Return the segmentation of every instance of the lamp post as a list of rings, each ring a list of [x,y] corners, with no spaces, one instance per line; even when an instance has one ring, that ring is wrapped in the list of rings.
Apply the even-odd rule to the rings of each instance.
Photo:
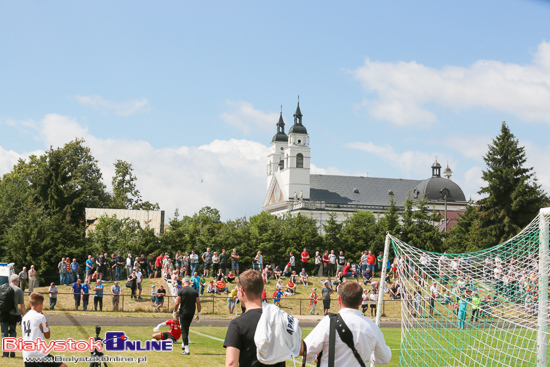
[[[450,192],[447,188],[443,188],[440,192],[443,197],[445,203],[444,216],[445,223],[444,226],[445,233],[447,233],[447,198]]]

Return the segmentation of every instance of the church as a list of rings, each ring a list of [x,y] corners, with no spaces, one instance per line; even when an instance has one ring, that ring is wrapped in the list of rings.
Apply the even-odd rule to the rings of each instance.
[[[399,211],[403,210],[406,199],[417,201],[425,199],[430,209],[440,212],[443,219],[436,224],[441,232],[446,232],[455,224],[459,214],[466,210],[467,202],[462,189],[451,179],[452,172],[448,165],[441,176],[441,166],[436,160],[431,167],[431,177],[416,180],[410,179],[311,174],[310,169],[311,156],[310,139],[302,120],[303,116],[298,103],[294,117],[294,122],[286,135],[282,112],[276,125],[277,131],[272,140],[266,169],[267,179],[267,191],[263,206],[264,211],[280,216],[286,214],[295,215],[299,214],[315,219],[321,229],[329,217],[329,213],[334,213],[338,222],[343,221],[357,211],[372,211],[377,219],[382,217],[389,207],[392,198]]]

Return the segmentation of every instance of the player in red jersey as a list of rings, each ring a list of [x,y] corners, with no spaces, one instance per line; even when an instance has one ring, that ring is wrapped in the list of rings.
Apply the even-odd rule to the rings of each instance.
[[[178,314],[174,314],[172,319],[166,321],[158,325],[153,329],[156,333],[152,335],[152,338],[158,340],[167,340],[169,339],[175,342],[181,337],[181,329]],[[169,326],[170,328],[168,332],[159,332],[161,326]]]

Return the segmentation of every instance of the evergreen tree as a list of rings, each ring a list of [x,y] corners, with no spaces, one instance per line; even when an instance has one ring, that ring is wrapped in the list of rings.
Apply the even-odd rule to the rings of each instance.
[[[484,157],[487,168],[483,172],[482,178],[487,183],[478,193],[488,195],[479,201],[481,220],[484,235],[488,241],[487,245],[495,245],[514,236],[538,214],[539,209],[547,204],[547,198],[537,181],[532,168],[525,168],[526,156],[524,147],[519,146],[519,142],[503,121],[500,134],[493,140],[488,152]]]

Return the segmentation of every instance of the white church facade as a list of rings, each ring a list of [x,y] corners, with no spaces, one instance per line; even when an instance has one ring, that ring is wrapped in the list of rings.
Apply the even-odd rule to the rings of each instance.
[[[328,175],[310,174],[311,151],[309,136],[302,120],[303,116],[299,104],[294,115],[294,123],[286,135],[282,112],[277,123],[277,131],[273,138],[266,168],[267,180],[267,190],[262,210],[280,216],[288,213],[292,215],[301,214],[316,220],[320,228],[326,223],[330,213],[334,213],[338,222],[343,221],[357,211],[371,211],[378,219],[388,210],[392,197],[399,210],[404,209],[404,204],[407,198],[415,201],[426,199],[431,210],[440,211],[444,219],[438,224],[441,231],[447,231],[455,223],[459,213],[465,211],[467,203],[462,189],[451,179],[452,173],[448,165],[441,178],[441,165],[436,161],[432,166],[432,177],[416,180],[411,179],[385,178],[358,176]]]

